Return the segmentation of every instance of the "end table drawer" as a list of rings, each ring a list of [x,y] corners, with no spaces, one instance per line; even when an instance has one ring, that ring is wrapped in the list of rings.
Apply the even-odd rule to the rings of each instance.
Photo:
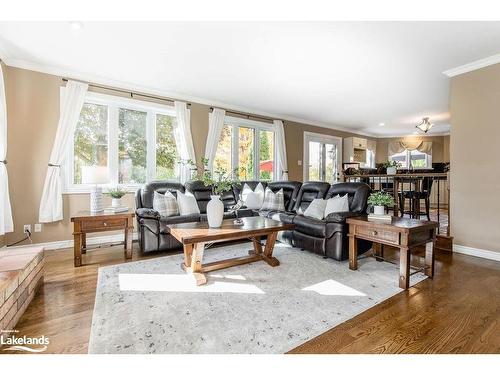
[[[397,245],[399,245],[399,233],[397,232],[387,231],[370,228],[367,228],[358,226],[356,229],[356,234],[373,239],[375,241],[379,240]]]
[[[108,229],[109,228],[123,228],[126,224],[126,219],[122,218],[109,218],[107,219],[95,220],[83,221],[82,224],[82,230]]]

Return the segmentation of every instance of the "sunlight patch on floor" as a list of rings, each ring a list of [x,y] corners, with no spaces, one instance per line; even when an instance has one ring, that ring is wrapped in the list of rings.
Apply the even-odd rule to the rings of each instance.
[[[218,281],[211,280],[212,275],[208,275],[208,283],[200,286],[196,286],[193,275],[183,274],[119,274],[119,285],[121,291],[180,292],[209,293],[236,293],[259,294],[264,294],[264,291],[252,284],[238,282],[222,281]],[[232,279],[245,280],[237,275],[233,275]],[[229,276],[224,279],[231,279]]]
[[[317,294],[332,296],[365,296],[367,295],[359,291],[341,283],[331,279],[306,287],[301,290],[308,291],[313,291],[319,293]]]

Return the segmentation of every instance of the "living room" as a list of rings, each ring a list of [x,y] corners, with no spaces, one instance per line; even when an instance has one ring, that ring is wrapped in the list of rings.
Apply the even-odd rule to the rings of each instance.
[[[500,88],[500,22],[418,19],[394,16],[394,22],[359,16],[345,20],[311,21],[253,19],[243,22],[230,15],[225,19],[160,21],[96,20],[84,12],[79,16],[19,21],[19,15],[0,22],[0,180],[0,353],[15,366],[17,354],[77,354],[75,365],[87,354],[130,354],[143,359],[153,354],[285,354],[467,354],[500,352],[499,308],[500,262],[498,202],[492,198],[500,186],[495,139],[499,139],[497,100]],[[257,356],[256,366],[268,363],[264,356]],[[288,361],[284,355],[271,361]]]

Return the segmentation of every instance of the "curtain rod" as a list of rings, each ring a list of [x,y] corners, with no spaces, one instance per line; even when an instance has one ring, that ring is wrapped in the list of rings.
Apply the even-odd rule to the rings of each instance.
[[[279,118],[274,118],[265,116],[250,114],[248,113],[235,111],[231,110],[227,110],[223,108],[220,109],[224,109],[226,112],[226,114],[230,114],[243,116],[247,118],[248,119],[253,118],[271,121],[278,120],[280,120]],[[214,111],[214,107],[210,107],[210,111]],[[284,120],[281,120],[282,121],[284,122]],[[216,107],[219,108],[221,107]]]
[[[84,81],[72,79],[71,80],[84,83],[87,83],[90,87],[102,89],[117,92],[127,94],[132,98],[135,96],[152,99],[157,100],[165,101],[169,102],[173,104],[176,100],[169,98],[162,97],[143,94],[126,90],[114,88],[112,87],[101,85],[90,83]],[[64,82],[68,82],[69,78],[62,78],[63,83]],[[191,103],[183,101],[188,105],[186,106],[191,106]]]

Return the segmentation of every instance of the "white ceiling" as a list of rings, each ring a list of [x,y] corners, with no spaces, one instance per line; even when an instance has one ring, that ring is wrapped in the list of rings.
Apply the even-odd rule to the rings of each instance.
[[[245,110],[287,119],[294,118],[336,128],[346,128],[358,132],[380,136],[412,134],[422,117],[429,116],[434,124],[433,133],[449,132],[449,115],[448,110],[449,78],[441,72],[500,52],[500,22],[274,22],[204,23],[174,22],[152,23],[120,22],[84,22],[82,29],[75,30],[68,22],[0,22],[0,56],[8,64],[128,88],[134,88],[229,108]]]

